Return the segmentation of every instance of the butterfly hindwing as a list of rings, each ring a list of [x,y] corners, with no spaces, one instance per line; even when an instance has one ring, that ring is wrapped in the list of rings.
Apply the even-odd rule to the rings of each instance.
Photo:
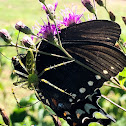
[[[65,43],[63,44],[65,49],[76,59],[80,61],[84,64],[85,64],[90,67],[94,70],[98,72],[108,80],[112,77],[116,76],[119,72],[123,70],[123,69],[126,65],[125,66],[126,58],[126,57],[121,51],[114,47],[103,43],[99,43],[91,42],[90,43],[86,42],[77,42],[79,43],[72,42],[68,42],[70,43]]]

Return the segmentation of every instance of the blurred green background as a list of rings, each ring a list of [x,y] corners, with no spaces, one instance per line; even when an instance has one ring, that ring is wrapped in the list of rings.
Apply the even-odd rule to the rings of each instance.
[[[33,124],[39,126],[52,126],[54,125],[51,118],[46,111],[45,112],[41,103],[36,104],[30,108],[18,109],[16,106],[16,102],[14,98],[12,93],[11,88],[14,88],[13,83],[17,79],[12,79],[13,77],[11,75],[13,68],[11,61],[11,57],[16,55],[16,53],[15,48],[0,48],[0,51],[10,59],[5,58],[4,56],[0,55],[0,107],[4,108],[7,114],[7,115],[11,115],[10,118],[14,120],[17,118],[17,115],[21,117],[20,121],[15,124],[12,122],[14,126],[21,126],[26,123],[26,126],[29,126]],[[37,23],[37,22],[41,24],[43,23],[41,19],[41,18],[46,21],[47,20],[44,11],[41,10],[41,4],[37,1],[39,0],[0,0],[0,29],[7,29],[11,35],[13,39],[13,42],[16,42],[17,34],[18,33],[15,29],[14,27],[16,22],[21,21],[31,28]],[[116,22],[120,24],[122,29],[122,34],[121,36],[124,42],[126,41],[126,27],[123,22],[121,17],[126,15],[126,1],[124,0],[106,0],[107,7],[109,11],[111,11],[115,14],[116,18]],[[112,123],[111,126],[125,126],[126,124],[126,113],[110,103],[103,99],[99,100],[100,104],[104,109],[104,110],[117,119],[117,123],[116,124]],[[92,18],[94,16],[88,12],[83,6],[81,3],[81,0],[57,0],[58,2],[58,6],[56,12],[57,17],[61,18],[62,17],[60,11],[61,9],[65,9],[67,7],[72,7],[73,5],[77,6],[77,13],[79,14],[84,13],[85,18],[88,20],[88,17]],[[107,96],[112,100],[123,107],[126,108],[126,97],[125,92],[119,89],[103,86],[101,89],[102,94],[106,95]],[[34,92],[27,90],[22,89],[20,88],[16,88],[15,90],[16,96],[20,102],[20,100],[20,99],[24,98],[21,102],[23,104],[31,104],[36,102],[37,101],[33,94]],[[96,4],[96,8],[98,17],[98,19],[106,19],[110,20],[108,15],[104,8],[100,7]],[[56,0],[46,0],[47,5],[48,4],[55,3]],[[91,123],[90,126],[100,126],[97,124]],[[0,115],[0,124],[4,124],[2,119]],[[62,119],[63,126],[67,126],[66,121],[65,123]],[[4,44],[4,43],[0,38],[0,45]],[[20,116],[24,114],[24,117]],[[19,37],[23,37],[22,35]],[[103,0],[104,3],[105,0]]]

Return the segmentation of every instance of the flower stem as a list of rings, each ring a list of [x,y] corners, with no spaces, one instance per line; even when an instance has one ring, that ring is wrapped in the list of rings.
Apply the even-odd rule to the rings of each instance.
[[[126,109],[117,104],[105,96],[103,95],[100,96],[105,99],[114,105],[126,112]]]

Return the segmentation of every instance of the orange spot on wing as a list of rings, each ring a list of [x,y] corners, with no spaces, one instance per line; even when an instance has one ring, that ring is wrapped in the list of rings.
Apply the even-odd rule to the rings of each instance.
[[[80,114],[78,112],[77,114],[77,118],[79,119],[80,118]]]
[[[73,121],[73,126],[76,126],[78,124],[74,122]]]
[[[62,114],[65,116],[68,114],[65,112]]]
[[[52,97],[52,101],[57,108],[57,101],[53,98]]]

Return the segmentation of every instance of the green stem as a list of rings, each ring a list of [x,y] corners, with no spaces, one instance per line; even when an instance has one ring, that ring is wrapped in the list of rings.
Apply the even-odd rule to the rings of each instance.
[[[106,6],[107,5],[103,6],[107,12],[108,13],[109,13],[108,8],[107,10]]]
[[[61,58],[70,60],[70,58],[68,57],[63,56],[55,54],[45,52],[37,50],[38,52],[38,53],[51,56],[60,57]],[[26,50],[30,49],[29,48],[18,45],[17,45],[12,42],[11,41],[11,45],[4,45],[0,46],[1,47],[9,46],[21,48]],[[36,52],[36,49],[32,49],[33,52]]]
[[[107,86],[117,88],[122,89],[118,86],[107,84],[106,83],[102,86]]]
[[[94,13],[96,20],[98,20],[96,13]]]
[[[59,33],[55,20],[53,20],[56,28],[58,40],[58,43],[61,47],[62,45],[62,43],[61,42]]]

